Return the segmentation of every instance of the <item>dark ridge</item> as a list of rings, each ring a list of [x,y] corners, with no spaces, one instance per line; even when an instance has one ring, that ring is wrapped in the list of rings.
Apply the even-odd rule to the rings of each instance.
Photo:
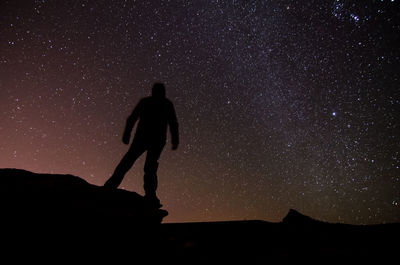
[[[57,263],[61,261],[74,262],[108,262],[112,264],[126,262],[137,264],[386,264],[398,258],[396,242],[400,236],[400,224],[361,226],[321,222],[291,209],[281,222],[273,223],[259,220],[179,223],[160,224],[168,212],[150,207],[141,195],[134,192],[118,189],[109,189],[93,185],[78,177],[70,175],[46,174],[38,174],[18,169],[0,169],[0,186],[1,236],[3,244],[1,252],[4,260],[10,260],[14,263],[43,261]]]

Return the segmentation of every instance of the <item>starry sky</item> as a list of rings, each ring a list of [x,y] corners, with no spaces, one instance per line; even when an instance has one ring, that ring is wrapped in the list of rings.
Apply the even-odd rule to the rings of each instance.
[[[317,1],[205,0],[152,1],[116,0],[31,1],[2,0],[0,4],[0,168],[21,168],[36,172],[77,175],[96,185],[103,185],[129,147],[121,142],[126,119],[140,99],[149,95],[152,83],[160,81],[165,84],[168,98],[174,103],[180,127],[180,145],[178,151],[172,151],[169,139],[160,159],[158,194],[169,214],[165,222],[259,219],[274,222],[281,221],[290,208],[324,221],[357,224],[368,224],[400,222],[400,95],[399,91],[400,59],[400,2],[393,0],[360,1],[340,0]],[[126,175],[121,188],[142,194],[144,155]]]

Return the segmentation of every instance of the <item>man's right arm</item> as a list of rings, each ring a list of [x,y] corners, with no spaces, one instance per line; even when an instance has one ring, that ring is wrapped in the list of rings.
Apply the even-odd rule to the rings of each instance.
[[[142,102],[141,100],[136,106],[135,108],[129,117],[128,117],[125,128],[122,141],[126,144],[130,144],[129,143],[131,136],[131,132],[134,126],[140,115]]]

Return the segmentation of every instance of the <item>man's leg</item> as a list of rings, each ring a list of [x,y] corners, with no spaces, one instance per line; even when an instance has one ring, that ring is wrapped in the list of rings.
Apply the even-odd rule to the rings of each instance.
[[[144,145],[134,140],[133,141],[133,142],[127,153],[124,156],[116,168],[112,176],[108,179],[104,185],[105,187],[114,188],[116,189],[119,186],[123,179],[125,175],[133,165],[137,158],[144,153],[145,149]]]
[[[148,149],[147,154],[144,170],[145,175],[144,176],[144,184],[145,196],[149,198],[157,198],[156,193],[157,188],[158,184],[157,175],[158,164],[158,160],[160,156],[163,149],[164,145],[161,145],[157,146],[152,146]]]

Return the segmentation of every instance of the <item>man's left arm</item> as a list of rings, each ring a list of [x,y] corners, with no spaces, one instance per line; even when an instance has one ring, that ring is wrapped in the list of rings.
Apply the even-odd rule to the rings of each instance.
[[[175,110],[173,105],[171,102],[171,105],[169,113],[168,121],[171,135],[172,149],[175,150],[178,148],[179,142],[179,127],[177,119]]]

